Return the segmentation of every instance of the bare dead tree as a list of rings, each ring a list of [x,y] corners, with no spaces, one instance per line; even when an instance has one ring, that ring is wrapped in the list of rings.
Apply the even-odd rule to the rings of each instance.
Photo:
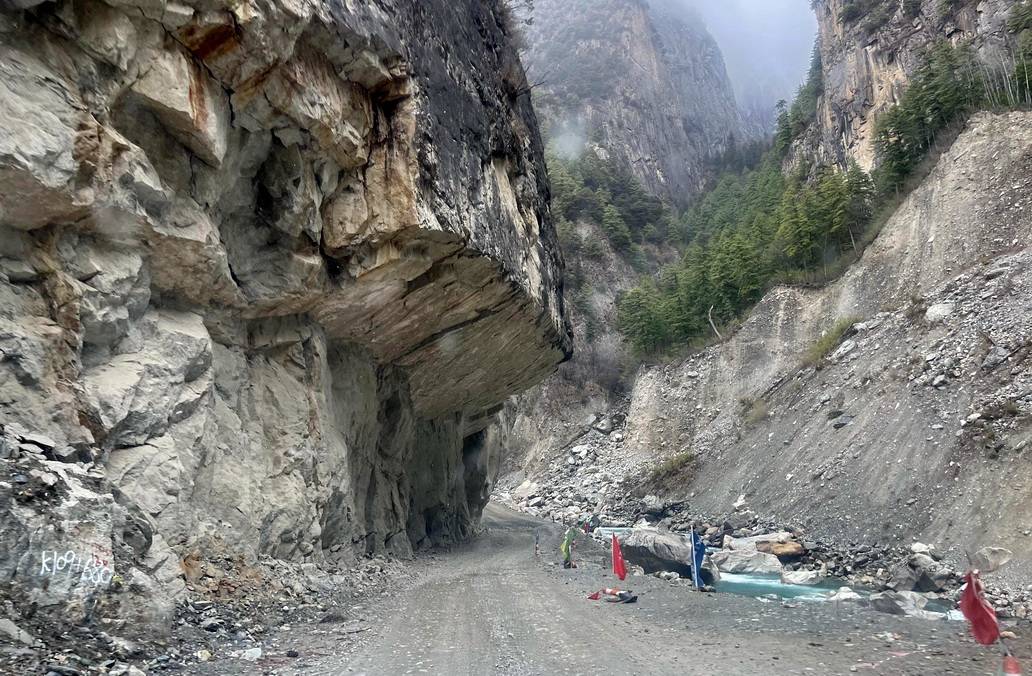
[[[708,317],[711,327],[719,340],[724,341],[723,337],[717,328],[712,315],[714,307],[715,306],[711,306],[708,312]]]

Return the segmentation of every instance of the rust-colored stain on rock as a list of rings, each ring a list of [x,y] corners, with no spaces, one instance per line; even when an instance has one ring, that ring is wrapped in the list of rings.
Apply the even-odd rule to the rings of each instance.
[[[181,32],[181,37],[184,43],[197,57],[203,60],[219,57],[236,49],[240,44],[234,27],[231,22],[207,28],[197,25],[186,26]]]
[[[189,97],[192,117],[197,125],[202,128],[206,125],[209,117],[209,112],[205,92],[204,80],[205,74],[199,65],[195,63],[192,65],[190,82],[189,87]]]

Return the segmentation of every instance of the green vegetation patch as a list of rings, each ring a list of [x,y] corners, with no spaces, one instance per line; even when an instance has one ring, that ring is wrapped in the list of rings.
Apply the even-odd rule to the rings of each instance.
[[[652,489],[672,490],[679,486],[686,485],[690,481],[695,470],[697,459],[696,455],[690,451],[684,451],[669,458],[650,470],[645,485]]]
[[[818,366],[841,344],[846,333],[860,320],[856,317],[846,317],[839,320],[814,343],[805,354],[803,360],[804,366]]]
[[[546,157],[552,189],[552,206],[565,251],[576,254],[582,249],[589,258],[601,255],[601,249],[595,244],[585,241],[575,241],[569,235],[562,237],[563,232],[573,232],[572,222],[582,219],[599,224],[614,250],[633,264],[640,266],[642,262],[640,246],[648,242],[659,243],[666,240],[673,228],[674,214],[661,200],[647,193],[638,180],[624,167],[615,161],[602,159],[590,149],[586,149],[577,159],[566,159],[550,150]]]

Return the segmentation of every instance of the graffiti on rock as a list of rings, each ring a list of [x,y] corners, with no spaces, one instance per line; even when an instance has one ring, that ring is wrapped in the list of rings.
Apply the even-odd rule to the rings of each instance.
[[[83,554],[70,550],[63,552],[46,550],[42,552],[40,573],[41,577],[53,577],[64,576],[72,580],[77,575],[81,583],[96,586],[109,585],[115,573],[110,566],[108,557],[97,553]]]

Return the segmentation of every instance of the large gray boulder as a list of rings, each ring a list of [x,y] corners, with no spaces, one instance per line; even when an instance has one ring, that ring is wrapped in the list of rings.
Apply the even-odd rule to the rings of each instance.
[[[681,577],[692,579],[692,551],[688,539],[680,535],[667,531],[635,528],[619,536],[622,551],[628,562],[642,567],[646,574],[668,571],[678,573]],[[704,584],[712,584],[719,579],[719,572],[705,563],[701,572]]]
[[[936,560],[927,554],[920,553],[911,555],[908,561],[908,565],[916,575],[915,591],[924,592],[941,592],[955,587],[959,581],[958,577],[954,570],[946,564]]]
[[[711,560],[721,572],[731,573],[761,575],[781,575],[783,568],[778,558],[774,555],[754,550],[722,550],[711,555]]]

